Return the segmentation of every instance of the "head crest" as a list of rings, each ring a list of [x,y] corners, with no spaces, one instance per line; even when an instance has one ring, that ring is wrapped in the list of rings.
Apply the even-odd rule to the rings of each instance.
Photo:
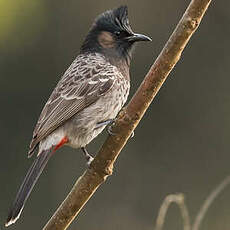
[[[126,6],[119,6],[121,7],[111,10],[109,10],[103,13],[97,17],[95,21],[95,25],[97,26],[97,29],[102,30],[114,31],[114,28],[116,28],[120,30],[125,30],[129,32],[133,32],[132,31],[129,24],[128,15],[128,7]]]
[[[120,6],[119,8],[112,10],[112,12],[114,15],[114,17],[122,23],[126,21],[127,19],[128,21],[128,7],[126,6]]]

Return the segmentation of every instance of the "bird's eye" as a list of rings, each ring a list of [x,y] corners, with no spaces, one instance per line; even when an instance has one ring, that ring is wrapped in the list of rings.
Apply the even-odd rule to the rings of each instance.
[[[117,36],[120,36],[121,32],[120,31],[116,31],[113,33]]]

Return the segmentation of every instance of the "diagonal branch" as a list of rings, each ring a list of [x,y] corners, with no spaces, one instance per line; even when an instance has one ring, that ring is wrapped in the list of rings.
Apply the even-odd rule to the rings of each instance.
[[[77,215],[85,204],[94,193],[99,186],[106,180],[107,176],[111,175],[113,170],[113,165],[121,150],[122,150],[130,136],[140,121],[150,104],[173,68],[180,58],[182,52],[192,35],[196,30],[201,20],[211,1],[212,0],[192,0],[173,33],[155,62],[150,69],[138,90],[131,100],[127,107],[121,111],[113,127],[113,132],[117,134],[114,136],[109,136],[105,142],[89,168],[77,181],[71,191],[55,213],[43,229],[44,230],[62,230],[67,228]]]

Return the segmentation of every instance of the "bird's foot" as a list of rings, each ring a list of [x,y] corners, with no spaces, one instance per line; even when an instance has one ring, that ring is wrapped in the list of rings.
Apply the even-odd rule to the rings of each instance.
[[[112,131],[112,127],[115,121],[115,119],[111,119],[97,123],[96,128],[96,129],[101,127],[103,126],[107,126],[107,131],[109,135],[114,136],[116,135],[116,133]],[[134,136],[134,131],[133,131],[130,136],[130,138],[133,138]]]
[[[87,166],[89,167],[91,163],[94,159],[95,158],[91,156],[88,152],[86,148],[87,147],[83,147],[81,148],[85,156],[87,162],[86,163]]]
[[[133,131],[130,136],[130,138],[133,138],[135,134],[134,131]]]
[[[112,125],[110,125],[107,127],[107,131],[109,135],[114,136],[117,134],[113,132],[112,131]]]
[[[86,163],[87,167],[90,167],[91,163],[94,159],[94,157],[90,156],[87,158],[86,157],[87,162]]]
[[[115,119],[108,119],[108,120],[97,123],[96,128],[96,129],[102,127],[103,126],[107,126],[107,131],[109,135],[113,135],[113,136],[117,134],[113,132],[112,131],[112,127],[114,123]]]
[[[107,129],[107,133],[108,131],[109,135],[115,136],[117,134],[113,132],[112,131],[112,126],[108,126]],[[130,139],[134,137],[135,133],[134,135],[134,131],[133,131],[130,136]]]
[[[113,132],[112,129],[113,124],[115,120],[115,118],[112,123],[111,121],[111,124],[107,126],[107,131],[109,134],[110,135],[114,136],[117,134]],[[133,131],[130,136],[130,138],[133,138],[135,134],[134,135],[134,131]]]

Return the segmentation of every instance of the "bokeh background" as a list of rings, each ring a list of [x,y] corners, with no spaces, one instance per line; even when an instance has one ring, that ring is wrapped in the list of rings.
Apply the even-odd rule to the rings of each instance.
[[[213,1],[198,30],[192,38],[185,50],[181,59],[157,96],[135,132],[135,137],[130,140],[122,152],[115,166],[114,173],[90,200],[69,229],[74,230],[80,229],[121,230],[129,229],[138,230],[143,229],[148,230],[152,229],[161,203],[167,194],[181,192],[185,194],[192,221],[203,201],[214,187],[230,173],[230,89],[230,28],[229,1]],[[27,152],[33,129],[43,106],[56,83],[78,53],[81,44],[93,20],[99,13],[122,4],[128,4],[130,23],[135,31],[144,33],[152,37],[152,43],[138,44],[131,67],[132,83],[131,95],[133,94],[175,27],[190,0],[152,0],[140,1],[135,0],[119,1],[104,0],[92,1],[61,0],[51,1],[41,0],[37,1],[23,0],[12,1],[0,0],[0,138],[1,142],[0,179],[0,224],[2,229],[10,205],[15,197],[17,190],[33,160],[26,157]],[[74,182],[85,170],[85,161],[81,151],[66,147],[59,151],[50,161],[29,199],[20,220],[8,229],[41,229],[67,194]],[[227,188],[210,208],[202,225],[202,230],[229,230],[230,188]],[[165,229],[182,229],[182,223],[178,208],[174,204],[167,215]],[[96,153],[106,137],[106,132],[89,145],[89,150]]]

